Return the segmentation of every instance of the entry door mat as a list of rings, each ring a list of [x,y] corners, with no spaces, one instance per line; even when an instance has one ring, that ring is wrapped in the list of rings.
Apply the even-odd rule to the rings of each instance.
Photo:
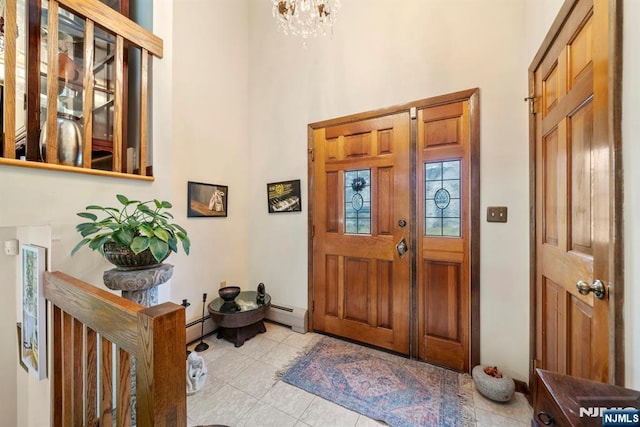
[[[329,337],[324,337],[281,375],[283,381],[373,419],[396,427],[431,426],[462,427],[475,426],[472,379],[468,376],[422,362],[415,361]]]

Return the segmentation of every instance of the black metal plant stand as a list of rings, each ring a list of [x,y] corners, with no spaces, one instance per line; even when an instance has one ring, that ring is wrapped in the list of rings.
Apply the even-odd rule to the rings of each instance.
[[[196,346],[194,350],[197,352],[206,351],[209,347],[209,345],[203,341],[204,333],[204,316],[206,301],[207,294],[205,292],[203,295],[202,317],[203,320],[201,324],[201,334],[200,343]]]

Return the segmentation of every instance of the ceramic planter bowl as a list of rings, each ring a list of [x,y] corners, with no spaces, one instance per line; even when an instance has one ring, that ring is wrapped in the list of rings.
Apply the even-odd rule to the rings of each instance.
[[[104,257],[119,270],[133,270],[144,269],[157,266],[164,260],[157,261],[153,256],[150,250],[148,249],[136,255],[129,247],[112,242],[106,242],[103,247]]]
[[[507,402],[513,397],[515,390],[515,385],[514,380],[504,374],[500,379],[487,374],[484,371],[484,366],[478,365],[472,369],[472,376],[477,389],[483,396],[491,400],[499,402]]]

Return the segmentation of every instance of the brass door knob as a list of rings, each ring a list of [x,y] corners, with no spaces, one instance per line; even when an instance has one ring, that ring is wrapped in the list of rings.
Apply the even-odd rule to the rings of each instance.
[[[603,299],[605,295],[606,291],[604,285],[601,280],[596,279],[589,284],[581,280],[576,283],[576,287],[580,294],[587,295],[592,291],[597,299]]]

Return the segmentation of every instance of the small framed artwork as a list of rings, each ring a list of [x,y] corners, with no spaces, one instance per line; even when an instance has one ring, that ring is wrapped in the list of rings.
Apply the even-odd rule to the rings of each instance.
[[[188,198],[187,217],[227,217],[228,195],[228,187],[222,185],[194,182],[188,181]]]
[[[46,309],[43,291],[43,276],[45,269],[45,260],[46,248],[33,245],[23,245],[21,249],[22,283],[22,312],[21,345],[21,360],[31,373],[41,380],[45,378],[47,370],[46,337]]]
[[[301,197],[300,180],[292,180],[290,181],[277,182],[267,184],[268,208],[268,213],[291,212],[301,211]]]

